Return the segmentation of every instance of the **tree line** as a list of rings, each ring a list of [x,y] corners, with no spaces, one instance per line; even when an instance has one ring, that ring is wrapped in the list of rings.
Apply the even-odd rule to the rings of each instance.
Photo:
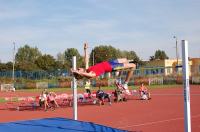
[[[58,53],[56,57],[53,56],[49,54],[42,54],[42,52],[36,47],[31,47],[28,45],[23,45],[25,46],[19,48],[15,55],[15,70],[28,71],[54,71],[59,69],[60,70],[67,70],[71,69],[72,66],[71,61],[72,57],[75,56],[77,57],[77,67],[84,67],[84,56],[81,56],[79,52],[76,48],[68,48],[62,53],[63,52]],[[89,55],[90,59],[90,65],[93,65],[100,62],[118,58],[126,58],[130,60],[133,60],[133,62],[139,65],[144,65],[144,63],[138,56],[135,51],[131,51],[121,50],[109,45],[101,45],[93,48]],[[165,51],[160,50],[156,50],[155,54],[148,59],[151,61],[157,59],[168,59],[168,57],[165,52]],[[1,63],[0,61],[0,71],[8,71],[13,69],[13,62]]]

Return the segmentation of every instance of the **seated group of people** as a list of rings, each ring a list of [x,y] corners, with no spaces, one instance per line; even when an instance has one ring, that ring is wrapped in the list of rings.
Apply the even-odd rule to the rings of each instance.
[[[127,96],[132,95],[129,89],[127,88],[129,87],[123,87],[123,86],[118,79],[117,81],[116,79],[115,86],[116,84],[116,88],[114,92],[112,92],[114,99],[114,101],[118,102],[121,101],[127,101]],[[99,104],[102,105],[104,104],[104,101],[106,98],[110,105],[111,103],[111,94],[104,92],[100,87],[99,85],[99,89],[96,93],[96,97],[99,101]],[[142,82],[141,84],[138,91],[139,93],[139,98],[143,100],[147,100],[151,99],[149,90],[148,89]],[[88,94],[88,97],[92,96],[91,95],[90,85],[90,81],[88,80],[87,79],[85,86],[86,93]]]
[[[96,93],[96,97],[99,101],[99,105],[104,105],[105,99],[106,101],[106,98],[109,103],[110,106],[111,104],[111,95],[103,91],[99,85],[99,88],[97,92]]]
[[[104,100],[105,102],[106,98],[111,106],[111,99],[109,94],[105,92],[101,89],[101,86],[99,86],[99,88],[96,92],[96,98],[98,99],[99,103],[99,105],[104,105]],[[90,85],[91,85],[89,78],[87,81],[86,79],[85,86],[85,91],[88,95],[87,99],[88,98],[91,98],[92,94],[90,89]],[[95,103],[97,102],[92,102]]]
[[[96,95],[91,94],[90,86],[90,82],[88,81],[86,81],[85,89],[86,91],[87,96],[82,95],[81,97],[84,98],[89,98],[96,97],[99,103],[99,105],[104,105],[105,101],[107,101],[111,106],[111,94],[107,93],[102,90],[100,86],[99,85],[99,89],[96,91]],[[56,109],[54,108],[59,106],[55,98],[57,95],[53,92],[48,92],[47,89],[44,89],[41,94],[39,98],[39,104],[40,106],[44,105],[44,109],[46,112],[48,108]],[[113,91],[114,98],[115,96],[114,101],[120,102],[118,101],[125,101],[127,100],[125,95],[131,95],[126,91],[130,91],[127,89],[123,89],[123,87],[118,87],[120,86],[119,83],[116,83],[116,88],[114,92]],[[146,88],[143,83],[142,83],[140,87],[139,88],[139,95],[140,99],[145,100],[151,99],[150,94],[149,90],[148,92],[147,86]]]
[[[58,103],[57,102],[55,99],[56,95],[54,92],[48,92],[47,89],[44,89],[41,94],[39,98],[39,102],[40,108],[43,104],[44,106],[44,110],[47,111],[47,108],[52,108],[53,111],[55,109],[55,107],[59,107]]]
[[[115,97],[115,99],[117,102],[120,101],[126,101],[126,95],[131,95],[131,93],[128,88],[124,88],[121,84],[120,81],[116,80],[115,84],[116,86],[116,88],[114,92],[113,93]],[[149,90],[148,89],[142,82],[141,84],[138,91],[139,93],[139,98],[143,100],[147,100],[151,99]],[[137,90],[132,90],[135,91]],[[133,92],[132,94],[134,94]]]

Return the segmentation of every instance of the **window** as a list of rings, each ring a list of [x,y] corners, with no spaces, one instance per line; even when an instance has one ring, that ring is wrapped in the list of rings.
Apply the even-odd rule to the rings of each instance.
[[[200,64],[199,66],[199,74],[200,72]]]
[[[164,73],[164,69],[161,69],[161,73]]]
[[[171,69],[169,68],[167,68],[167,73],[170,74],[171,73]]]
[[[149,74],[148,70],[145,70],[145,75],[148,75]]]

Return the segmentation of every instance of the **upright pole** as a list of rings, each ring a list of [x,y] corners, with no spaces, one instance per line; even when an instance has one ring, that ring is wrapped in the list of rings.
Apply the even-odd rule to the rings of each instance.
[[[178,67],[179,69],[178,64],[179,66],[178,61],[178,57],[179,59],[178,54],[178,40],[176,36],[173,37],[176,39],[176,64],[177,62],[176,67],[176,71],[177,69],[176,74],[178,74]]]
[[[95,62],[94,61],[94,48],[92,51],[93,61],[93,66]]]
[[[73,88],[73,119],[76,120],[77,120],[77,81],[75,77],[73,77],[73,84],[72,82]],[[76,70],[76,56],[73,56],[72,62],[73,70]]]
[[[88,44],[86,43],[84,43],[84,53],[85,65],[85,69],[88,69],[89,65],[89,58],[87,50],[88,48]]]
[[[178,41],[176,37],[176,53],[177,65],[177,73],[178,71],[178,64],[179,66],[178,61],[179,56],[178,53]]]
[[[13,83],[14,85],[15,75],[15,42],[13,42],[13,64],[12,77]]]
[[[190,94],[189,79],[189,68],[188,53],[188,41],[184,40],[182,40],[182,52],[183,68],[183,73],[184,89],[184,120],[185,132],[191,132],[191,120],[190,105]]]

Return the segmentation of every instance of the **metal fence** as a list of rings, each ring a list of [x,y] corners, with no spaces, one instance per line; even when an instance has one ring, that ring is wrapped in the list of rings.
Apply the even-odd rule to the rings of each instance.
[[[17,78],[21,78],[34,80],[49,79],[59,77],[66,77],[70,75],[69,71],[65,70],[58,70],[54,71],[48,71],[50,72],[44,71],[15,71],[14,73],[14,77]],[[13,74],[13,72],[11,71],[3,71],[1,72],[0,73],[0,78],[4,77],[5,78],[12,78]]]
[[[42,71],[15,71],[15,82],[14,84],[17,89],[30,88],[39,88],[43,87],[48,88],[56,88],[71,87],[70,72],[66,70],[57,70],[55,71],[50,72]],[[156,68],[148,68],[138,69],[134,71],[134,74],[129,83],[129,85],[139,85],[143,83],[147,85],[153,85],[172,84],[182,84],[182,76],[179,71],[179,74],[175,74],[165,75],[166,72],[170,71],[169,68],[158,67]],[[106,74],[101,76],[99,77],[101,78],[91,80],[91,84],[93,87],[104,86],[114,86],[114,82],[116,78],[120,79],[115,75],[117,74],[113,72],[110,76]],[[12,71],[4,71],[0,72],[0,84],[13,83],[12,78]],[[196,76],[191,76],[190,79],[190,83],[193,84],[200,84],[200,77],[198,73],[197,72]],[[123,83],[125,79],[128,71],[123,71],[120,77]],[[84,86],[84,80],[78,82],[80,88]],[[64,77],[64,80],[59,80],[60,78],[63,79]]]

